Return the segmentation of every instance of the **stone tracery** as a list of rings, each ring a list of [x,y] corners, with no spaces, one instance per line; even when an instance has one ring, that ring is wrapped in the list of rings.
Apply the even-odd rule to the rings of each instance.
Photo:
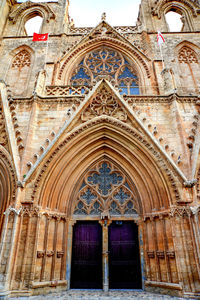
[[[120,87],[120,93],[130,95],[139,94],[139,80],[136,72],[134,68],[126,59],[121,53],[112,49],[105,47],[94,50],[87,54],[84,58],[79,64],[73,72],[71,77],[70,82],[73,86],[80,85],[91,85],[95,83],[104,78],[110,81],[114,85]]]
[[[130,215],[137,214],[137,210],[136,197],[131,190],[126,177],[119,169],[110,162],[106,161],[102,161],[94,167],[85,175],[80,189],[78,193],[78,199],[76,202],[74,210],[74,215],[99,215],[105,211],[109,211],[110,215]]]
[[[180,65],[181,74],[182,88],[183,92],[188,92],[188,90],[191,90],[192,92],[196,91],[197,93],[198,89],[199,81],[198,76],[193,75],[197,72],[199,72],[199,67],[197,53],[196,55],[195,51],[186,45],[179,50],[178,56],[178,60]],[[186,81],[189,77],[191,83],[189,87],[187,86]]]
[[[18,53],[15,57],[12,63],[12,68],[17,68],[21,70],[22,68],[26,66],[29,67],[31,64],[31,56],[29,52],[24,49],[22,51],[18,52]]]
[[[178,60],[179,58],[179,63],[198,63],[198,60],[196,55],[194,51],[186,46],[185,46],[180,50]]]

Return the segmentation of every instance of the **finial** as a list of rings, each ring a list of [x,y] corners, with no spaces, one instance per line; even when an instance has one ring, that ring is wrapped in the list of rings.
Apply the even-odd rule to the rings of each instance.
[[[103,12],[101,18],[102,21],[106,21],[106,14],[107,13]]]

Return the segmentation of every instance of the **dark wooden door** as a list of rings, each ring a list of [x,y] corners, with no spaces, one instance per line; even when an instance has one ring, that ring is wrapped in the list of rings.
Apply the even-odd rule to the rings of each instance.
[[[109,227],[109,288],[114,289],[141,289],[141,273],[139,252],[138,231],[137,225],[133,222],[117,221],[112,223]]]
[[[101,226],[98,222],[88,221],[78,222],[74,225],[73,238],[72,254],[71,275],[71,288],[97,289],[102,289],[102,231]]]

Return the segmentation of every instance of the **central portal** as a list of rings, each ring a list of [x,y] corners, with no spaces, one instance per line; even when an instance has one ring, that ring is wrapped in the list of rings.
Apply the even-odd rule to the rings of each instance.
[[[138,220],[140,208],[139,203],[139,195],[135,185],[127,174],[118,166],[105,157],[95,163],[84,173],[76,186],[77,190],[74,193],[73,210],[73,218],[70,226],[69,229],[70,236],[69,241],[69,248],[72,249],[72,258],[69,254],[67,264],[68,268],[67,273],[67,279],[71,288],[86,288],[84,289],[97,288],[102,289],[106,291],[109,289],[141,289],[141,277],[139,247],[138,232],[138,226],[134,221]],[[71,248],[71,240],[73,243]]]
[[[141,289],[141,284],[140,257],[139,254],[138,229],[137,225],[132,221],[113,221],[108,227],[102,222],[103,230],[98,221],[77,221],[73,230],[73,237],[71,273],[71,288],[82,289],[102,289],[104,280],[103,276],[107,276],[108,285],[110,289]],[[105,265],[101,264],[104,260],[103,244],[105,248],[106,243],[108,246],[108,273],[102,271]],[[108,233],[105,239],[105,228]]]

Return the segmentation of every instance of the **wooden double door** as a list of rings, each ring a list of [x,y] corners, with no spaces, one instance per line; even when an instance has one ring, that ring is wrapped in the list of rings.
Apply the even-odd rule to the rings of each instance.
[[[137,226],[134,222],[126,221],[113,221],[108,227],[107,239],[105,240],[102,233],[102,226],[96,221],[79,221],[74,225],[73,232],[72,257],[71,268],[71,288],[84,289],[102,289],[104,280],[107,275],[108,285],[110,289],[141,289],[141,281],[140,258],[139,253],[138,230]],[[105,264],[105,253],[103,253],[103,243],[108,243],[107,266]],[[106,268],[108,272],[102,270]]]

